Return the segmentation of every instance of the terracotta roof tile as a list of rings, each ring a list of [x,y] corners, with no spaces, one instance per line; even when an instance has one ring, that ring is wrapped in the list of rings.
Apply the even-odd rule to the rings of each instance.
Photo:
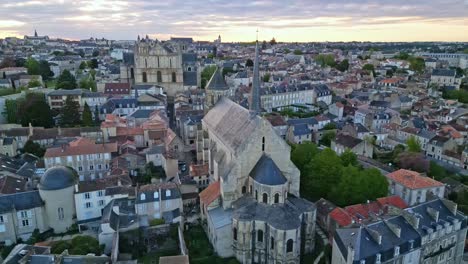
[[[90,154],[106,153],[110,153],[117,152],[117,143],[112,143],[96,144],[95,141],[88,139],[79,137],[77,139],[62,147],[58,147],[48,148],[45,153],[44,157],[48,158],[49,157],[58,157],[79,155]]]
[[[339,226],[344,227],[351,225],[353,221],[352,217],[343,209],[339,207],[337,207],[329,214],[330,218],[334,220]]]
[[[200,201],[205,207],[209,205],[220,196],[220,182],[218,181],[211,184],[199,194],[200,198]]]
[[[391,205],[397,207],[401,209],[404,209],[408,207],[407,203],[400,197],[396,195],[394,195],[392,196],[378,198],[377,201],[382,207],[389,205]]]
[[[191,164],[190,167],[190,176],[194,177],[199,176],[203,176],[208,175],[209,169],[209,167],[207,163],[203,164]]]
[[[409,170],[401,169],[388,174],[386,176],[393,181],[397,182],[406,187],[412,189],[430,188],[431,187],[443,186],[443,184],[439,182],[428,177],[422,176],[417,172]]]

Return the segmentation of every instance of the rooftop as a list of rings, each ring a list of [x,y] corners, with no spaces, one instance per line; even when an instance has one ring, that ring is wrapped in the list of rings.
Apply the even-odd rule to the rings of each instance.
[[[409,170],[401,169],[388,174],[385,176],[391,180],[399,183],[404,186],[411,189],[416,189],[429,188],[434,187],[443,186],[443,184],[437,181],[425,176],[420,175],[420,173]]]

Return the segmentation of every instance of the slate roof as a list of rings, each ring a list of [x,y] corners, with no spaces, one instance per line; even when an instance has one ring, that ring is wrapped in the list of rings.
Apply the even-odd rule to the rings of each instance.
[[[39,183],[38,188],[42,190],[48,190],[46,191],[63,189],[74,185],[76,180],[76,173],[71,169],[67,167],[61,166],[54,166],[56,167],[49,168],[41,178]]]
[[[432,72],[432,76],[442,76],[451,77],[455,77],[456,73],[456,71],[451,69],[434,69]]]
[[[137,118],[139,118],[148,119],[155,110],[153,109],[138,109],[130,115],[130,117]]]
[[[44,204],[39,194],[39,191],[35,190],[35,191],[24,192],[4,195],[0,195],[0,213],[4,213],[11,212],[13,208],[18,211],[21,210],[25,210],[40,207]]]
[[[181,198],[181,194],[175,183],[165,182],[166,183],[150,184],[141,186],[138,190],[138,194],[135,201],[137,204],[144,203],[148,203],[157,201],[162,200],[162,201]],[[166,190],[170,190],[170,196],[166,196]],[[158,198],[154,198],[154,193],[158,191]],[[145,193],[145,198],[146,199],[142,200],[141,193]]]
[[[183,84],[187,86],[197,86],[198,82],[198,75],[196,71],[184,71],[183,74]]]
[[[208,82],[206,86],[206,89],[213,90],[228,90],[229,88],[222,74],[222,72],[220,68],[218,68],[213,74]]]
[[[304,124],[313,125],[317,125],[318,123],[317,119],[311,117],[309,118],[303,118],[291,119],[287,120],[287,124],[289,125]]]
[[[294,125],[293,126],[293,132],[294,136],[299,136],[311,134],[311,130],[308,128],[307,124],[296,124]]]
[[[338,144],[346,147],[351,149],[353,148],[362,142],[364,141],[358,138],[355,138],[351,136],[342,134],[338,134],[340,135],[337,135],[335,140],[336,144]]]
[[[203,123],[213,132],[226,147],[231,149],[234,153],[243,147],[249,137],[260,124],[261,120],[259,116],[251,114],[248,110],[228,99],[224,97],[222,97],[211,110],[207,113],[203,119]]]
[[[256,220],[263,221],[275,228],[281,230],[286,230],[297,229],[301,224],[300,215],[305,212],[310,212],[315,210],[315,205],[307,200],[290,196],[286,199],[285,203],[281,203],[270,205],[263,203],[259,203],[250,196],[244,196],[234,202],[233,206],[234,210],[232,216],[235,219],[239,221],[252,221]]]
[[[182,63],[186,64],[187,63],[195,63],[197,60],[197,54],[195,53],[183,53],[182,56]]]
[[[267,185],[280,185],[284,184],[288,181],[272,159],[268,155],[263,154],[249,174],[256,182]]]

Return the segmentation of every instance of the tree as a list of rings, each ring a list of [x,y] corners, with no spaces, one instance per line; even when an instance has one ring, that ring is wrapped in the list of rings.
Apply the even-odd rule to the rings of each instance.
[[[277,44],[275,38],[273,37],[270,41],[270,45],[276,45]]]
[[[99,50],[94,50],[92,54],[93,57],[95,57],[99,56]]]
[[[19,119],[18,118],[18,104],[19,100],[11,99],[6,99],[5,102],[5,109],[8,123],[17,123]]]
[[[216,66],[209,66],[204,68],[201,74],[201,88],[204,89],[207,83],[210,79],[216,70],[217,69]]]
[[[301,172],[301,173],[305,173],[305,169],[307,164],[311,161],[313,157],[319,153],[319,151],[316,145],[310,142],[304,142],[301,144],[294,145],[293,151],[292,149],[291,154],[291,160],[298,168]]]
[[[81,123],[80,121],[81,121],[79,109],[80,107],[78,102],[74,100],[71,96],[68,96],[65,101],[65,103],[62,108],[60,114],[60,124],[65,127],[69,127],[77,125]]]
[[[322,137],[319,142],[323,145],[329,147],[330,147],[331,143],[331,141],[335,139],[336,135],[337,134],[333,131],[326,131],[322,136]]]
[[[315,57],[315,61],[323,67],[327,66],[334,67],[336,64],[334,57],[332,54],[320,54]]]
[[[418,140],[417,140],[415,136],[411,136],[407,139],[406,143],[408,147],[408,151],[417,153],[421,152],[421,147]]]
[[[31,123],[32,126],[41,126],[47,128],[53,127],[54,125],[53,116],[50,108],[46,101],[44,94],[34,93],[27,93],[25,99],[18,104],[17,119],[23,126],[27,126]]]
[[[291,51],[287,48],[285,48],[284,51],[285,54],[289,54],[290,52]]]
[[[82,61],[80,64],[79,69],[83,70],[87,68],[88,66],[86,61]]]
[[[425,62],[423,58],[419,57],[410,57],[409,59],[410,65],[409,69],[418,72],[423,72],[425,68]]]
[[[52,72],[50,68],[50,64],[46,61],[45,60],[41,60],[40,62],[39,60],[39,76],[40,74],[43,80],[47,80],[51,78],[49,77],[52,77],[54,73]]]
[[[372,64],[365,64],[362,68],[362,70],[365,70],[369,72],[374,72],[374,65]]]
[[[263,82],[269,82],[270,78],[271,75],[268,73],[266,73],[263,77]]]
[[[75,77],[67,70],[64,70],[59,76],[57,79],[56,85],[56,89],[73,89],[77,88],[77,85]]]
[[[435,179],[439,181],[449,176],[449,173],[447,173],[446,169],[439,165],[434,161],[430,161],[430,163],[428,175],[435,178]]]
[[[31,79],[28,84],[28,88],[33,88],[42,86],[42,84],[39,80],[35,78],[36,79]]]
[[[348,70],[349,66],[349,61],[346,59],[344,59],[344,60],[340,62],[340,63],[336,65],[336,69],[337,69],[342,72],[344,72]]]
[[[252,59],[247,59],[246,63],[246,67],[253,67],[254,65],[254,61],[253,63]]]
[[[336,124],[334,123],[327,123],[323,128],[323,130],[331,130],[336,129]]]
[[[357,166],[359,165],[357,157],[355,153],[348,149],[347,149],[341,154],[340,158],[343,165],[344,166],[349,166],[349,165],[353,166]]]
[[[89,77],[82,78],[79,83],[79,88],[87,89],[87,90],[91,89],[92,91],[96,91],[97,89],[96,83],[91,76],[87,76]]]
[[[103,247],[99,245],[99,241],[91,236],[76,236],[71,241],[66,241],[62,240],[57,242],[52,245],[51,252],[53,254],[61,254],[64,250],[68,250],[69,254],[74,255],[83,255],[92,254],[99,255],[103,252]]]
[[[295,50],[294,50],[293,54],[296,55],[302,55],[303,53],[301,50],[297,49]]]
[[[399,154],[395,161],[399,168],[408,169],[420,172],[427,172],[429,169],[429,161],[424,158],[423,154],[419,153],[404,152]]]
[[[29,139],[25,144],[23,148],[23,152],[32,154],[36,156],[41,158],[44,156],[46,149],[42,147],[41,146],[40,144],[36,143]]]
[[[99,125],[100,124],[99,113],[99,109],[97,105],[95,106],[94,115],[94,121],[95,125]]]
[[[394,58],[404,60],[406,60],[410,57],[408,53],[404,52],[400,52],[399,54],[394,57]]]
[[[322,197],[329,198],[331,189],[340,182],[342,170],[341,160],[333,150],[326,148],[312,158],[311,162],[306,166],[304,174],[301,174],[301,194],[308,199],[316,200]]]
[[[83,126],[85,126],[89,127],[94,125],[92,114],[90,108],[86,102],[83,108],[82,118],[82,122]]]
[[[94,58],[92,59],[88,62],[88,66],[92,69],[94,69],[98,68],[98,60]]]
[[[40,75],[41,71],[40,69],[40,65],[38,61],[33,58],[29,57],[31,58],[28,58],[25,64],[25,65],[27,69],[27,73],[30,75]]]

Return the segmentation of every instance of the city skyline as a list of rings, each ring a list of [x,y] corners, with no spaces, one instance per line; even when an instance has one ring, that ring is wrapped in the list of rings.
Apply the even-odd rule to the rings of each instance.
[[[279,41],[292,42],[327,41],[468,41],[468,24],[468,0],[439,1],[408,1],[397,0],[390,3],[381,3],[374,1],[309,1],[299,0],[286,2],[268,1],[240,1],[230,2],[218,0],[206,1],[202,4],[198,1],[183,1],[175,0],[158,3],[146,0],[129,1],[125,0],[115,1],[103,0],[97,1],[35,0],[0,3],[0,37],[32,35],[35,29],[42,35],[70,39],[85,39],[91,37],[102,37],[110,39],[136,39],[137,35],[148,35],[153,38],[164,39],[177,36],[192,37],[197,40],[214,40],[220,34],[224,42],[252,41],[258,27],[260,40],[275,38]]]

